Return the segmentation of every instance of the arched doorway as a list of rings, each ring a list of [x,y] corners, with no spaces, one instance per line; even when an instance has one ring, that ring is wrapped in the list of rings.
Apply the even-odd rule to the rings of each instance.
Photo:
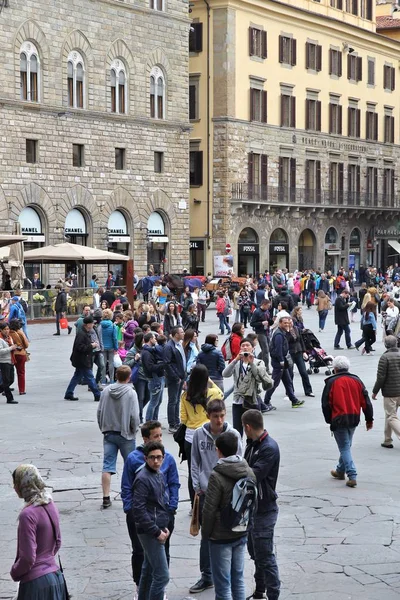
[[[325,251],[325,270],[333,273],[337,273],[339,265],[338,266],[339,261],[340,251],[339,238],[337,230],[334,227],[330,227],[326,232],[324,245]]]
[[[277,228],[271,233],[269,247],[269,270],[271,274],[277,269],[281,269],[288,268],[289,260],[289,247],[287,234],[282,228]]]
[[[259,270],[259,239],[255,230],[248,227],[241,231],[238,240],[238,259],[237,272],[238,276],[246,276],[250,273],[254,277]]]
[[[28,238],[24,243],[24,249],[25,251],[38,248],[43,246],[45,241],[45,235],[41,217],[38,211],[31,206],[26,206],[21,212],[18,218],[18,221],[21,226],[21,233]],[[35,272],[39,274],[39,280],[42,281],[42,263],[26,262],[24,263],[27,278],[33,281]]]
[[[165,266],[167,258],[167,252],[169,239],[166,230],[165,222],[163,217],[159,212],[155,211],[149,215],[147,226],[148,234],[147,261],[149,270],[153,267],[155,273],[163,274],[165,271]]]
[[[87,245],[88,231],[87,222],[85,216],[81,210],[75,208],[70,210],[65,219],[64,232],[65,240],[71,243],[85,246]],[[70,262],[65,264],[65,268],[66,276],[76,275],[77,280],[80,286],[86,284],[87,278],[87,263],[83,264],[78,267],[76,262]]]
[[[115,210],[111,214],[108,220],[108,251],[129,256],[129,249],[130,237],[128,229],[127,221],[123,212],[119,210]],[[113,263],[108,265],[108,269],[113,271],[116,283],[116,285],[122,285],[125,280],[124,274],[125,272],[125,263]]]
[[[349,268],[354,270],[356,274],[358,281],[359,279],[360,258],[361,252],[361,234],[359,228],[354,228],[351,232],[350,236],[349,245]]]
[[[315,262],[316,262],[315,252],[316,250],[316,239],[314,233],[310,229],[306,229],[301,233],[299,238],[298,253],[298,268],[301,270],[315,268],[316,266]]]

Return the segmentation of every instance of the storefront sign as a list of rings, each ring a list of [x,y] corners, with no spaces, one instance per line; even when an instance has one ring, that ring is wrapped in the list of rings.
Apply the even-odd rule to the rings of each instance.
[[[283,243],[281,244],[270,244],[270,254],[288,254],[288,244]]]
[[[393,226],[384,227],[376,226],[374,229],[374,237],[377,237],[387,239],[391,238],[390,239],[394,238],[396,239],[400,237],[400,232],[399,225],[391,225]]]
[[[350,250],[352,254],[359,254],[360,252],[360,247],[351,247],[350,245]]]
[[[42,226],[40,218],[38,213],[32,207],[28,206],[23,209],[19,216],[18,221],[21,226],[21,233],[27,238],[26,242],[31,242],[38,243],[45,242],[45,236],[42,232]]]
[[[149,217],[147,224],[148,234],[152,236],[165,236],[165,224],[163,219],[161,215],[157,212],[152,212]]]
[[[195,250],[204,250],[204,241],[205,240],[201,241],[194,240],[189,242],[190,246],[190,249]]]
[[[326,251],[334,251],[340,253],[340,248],[338,244],[332,243],[325,243],[324,247]]]
[[[108,223],[108,241],[114,243],[124,243],[128,244],[130,241],[130,237],[128,233],[127,223],[125,217],[121,211],[117,210],[112,212],[109,218]]]
[[[253,243],[249,242],[251,243],[239,243],[238,246],[238,253],[241,254],[259,254],[259,244],[257,243]]]
[[[72,234],[82,234],[84,233],[82,229],[83,228],[66,228],[64,229],[65,233]]]
[[[368,240],[367,243],[367,249],[372,250],[374,249],[374,242],[372,240]]]
[[[85,219],[82,213],[77,209],[72,209],[67,215],[65,222],[64,229],[65,234],[81,235],[87,235],[86,223]]]
[[[130,238],[129,236],[121,235],[109,235],[108,238],[108,242],[113,243],[123,243],[127,244],[130,242]]]
[[[214,257],[214,276],[216,277],[231,276],[233,273],[233,255],[219,255]]]

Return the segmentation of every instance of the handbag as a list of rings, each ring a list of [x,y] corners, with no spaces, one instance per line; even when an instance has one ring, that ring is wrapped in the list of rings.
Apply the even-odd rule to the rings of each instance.
[[[72,598],[71,594],[69,593],[64,573],[59,553],[58,555],[58,559],[60,570],[64,582],[65,596],[66,600],[71,600]],[[56,529],[52,518],[46,507],[46,505],[42,505],[47,514],[51,524],[52,525],[53,533],[55,540],[57,540]]]
[[[199,535],[200,529],[200,498],[198,494],[196,494],[194,498],[193,508],[192,512],[192,516],[190,526],[190,535],[195,536]]]
[[[68,327],[68,322],[66,318],[64,317],[60,319],[59,322],[61,329],[67,329]]]
[[[181,463],[186,460],[187,460],[187,456],[184,448],[185,438],[186,431],[187,427],[185,424],[181,423],[178,428],[176,432],[173,435],[174,441],[178,444],[179,448],[178,458],[179,457],[181,457]]]
[[[139,374],[140,362],[138,361],[134,363],[134,364],[131,368],[131,376],[130,380],[133,385],[136,385],[138,381],[139,377]]]
[[[115,369],[116,369],[122,366],[122,360],[119,354],[114,354],[113,361],[113,365]]]

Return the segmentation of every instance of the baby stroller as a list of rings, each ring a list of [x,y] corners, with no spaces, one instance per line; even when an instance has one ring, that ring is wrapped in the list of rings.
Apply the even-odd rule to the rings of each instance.
[[[331,366],[333,361],[333,357],[327,354],[325,350],[321,348],[319,340],[312,331],[308,329],[304,329],[302,332],[302,338],[304,342],[306,352],[308,356],[309,366],[307,370],[307,374],[319,373],[320,368],[325,368],[325,375],[331,375],[332,373]]]

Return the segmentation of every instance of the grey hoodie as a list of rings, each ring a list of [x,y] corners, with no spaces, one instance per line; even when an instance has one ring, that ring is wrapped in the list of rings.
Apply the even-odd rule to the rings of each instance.
[[[193,437],[191,457],[191,471],[193,486],[195,492],[206,492],[208,485],[209,478],[214,468],[218,461],[218,457],[215,445],[215,440],[210,431],[210,423],[207,422],[201,427],[196,430]],[[229,423],[225,422],[221,433],[228,431],[234,432],[238,438],[238,447],[237,454],[242,456],[242,445],[240,435]]]
[[[139,425],[139,409],[137,395],[131,383],[114,383],[105,388],[101,394],[97,414],[97,418],[100,430],[104,433],[107,432],[120,432],[121,436],[129,440],[134,439]]]

